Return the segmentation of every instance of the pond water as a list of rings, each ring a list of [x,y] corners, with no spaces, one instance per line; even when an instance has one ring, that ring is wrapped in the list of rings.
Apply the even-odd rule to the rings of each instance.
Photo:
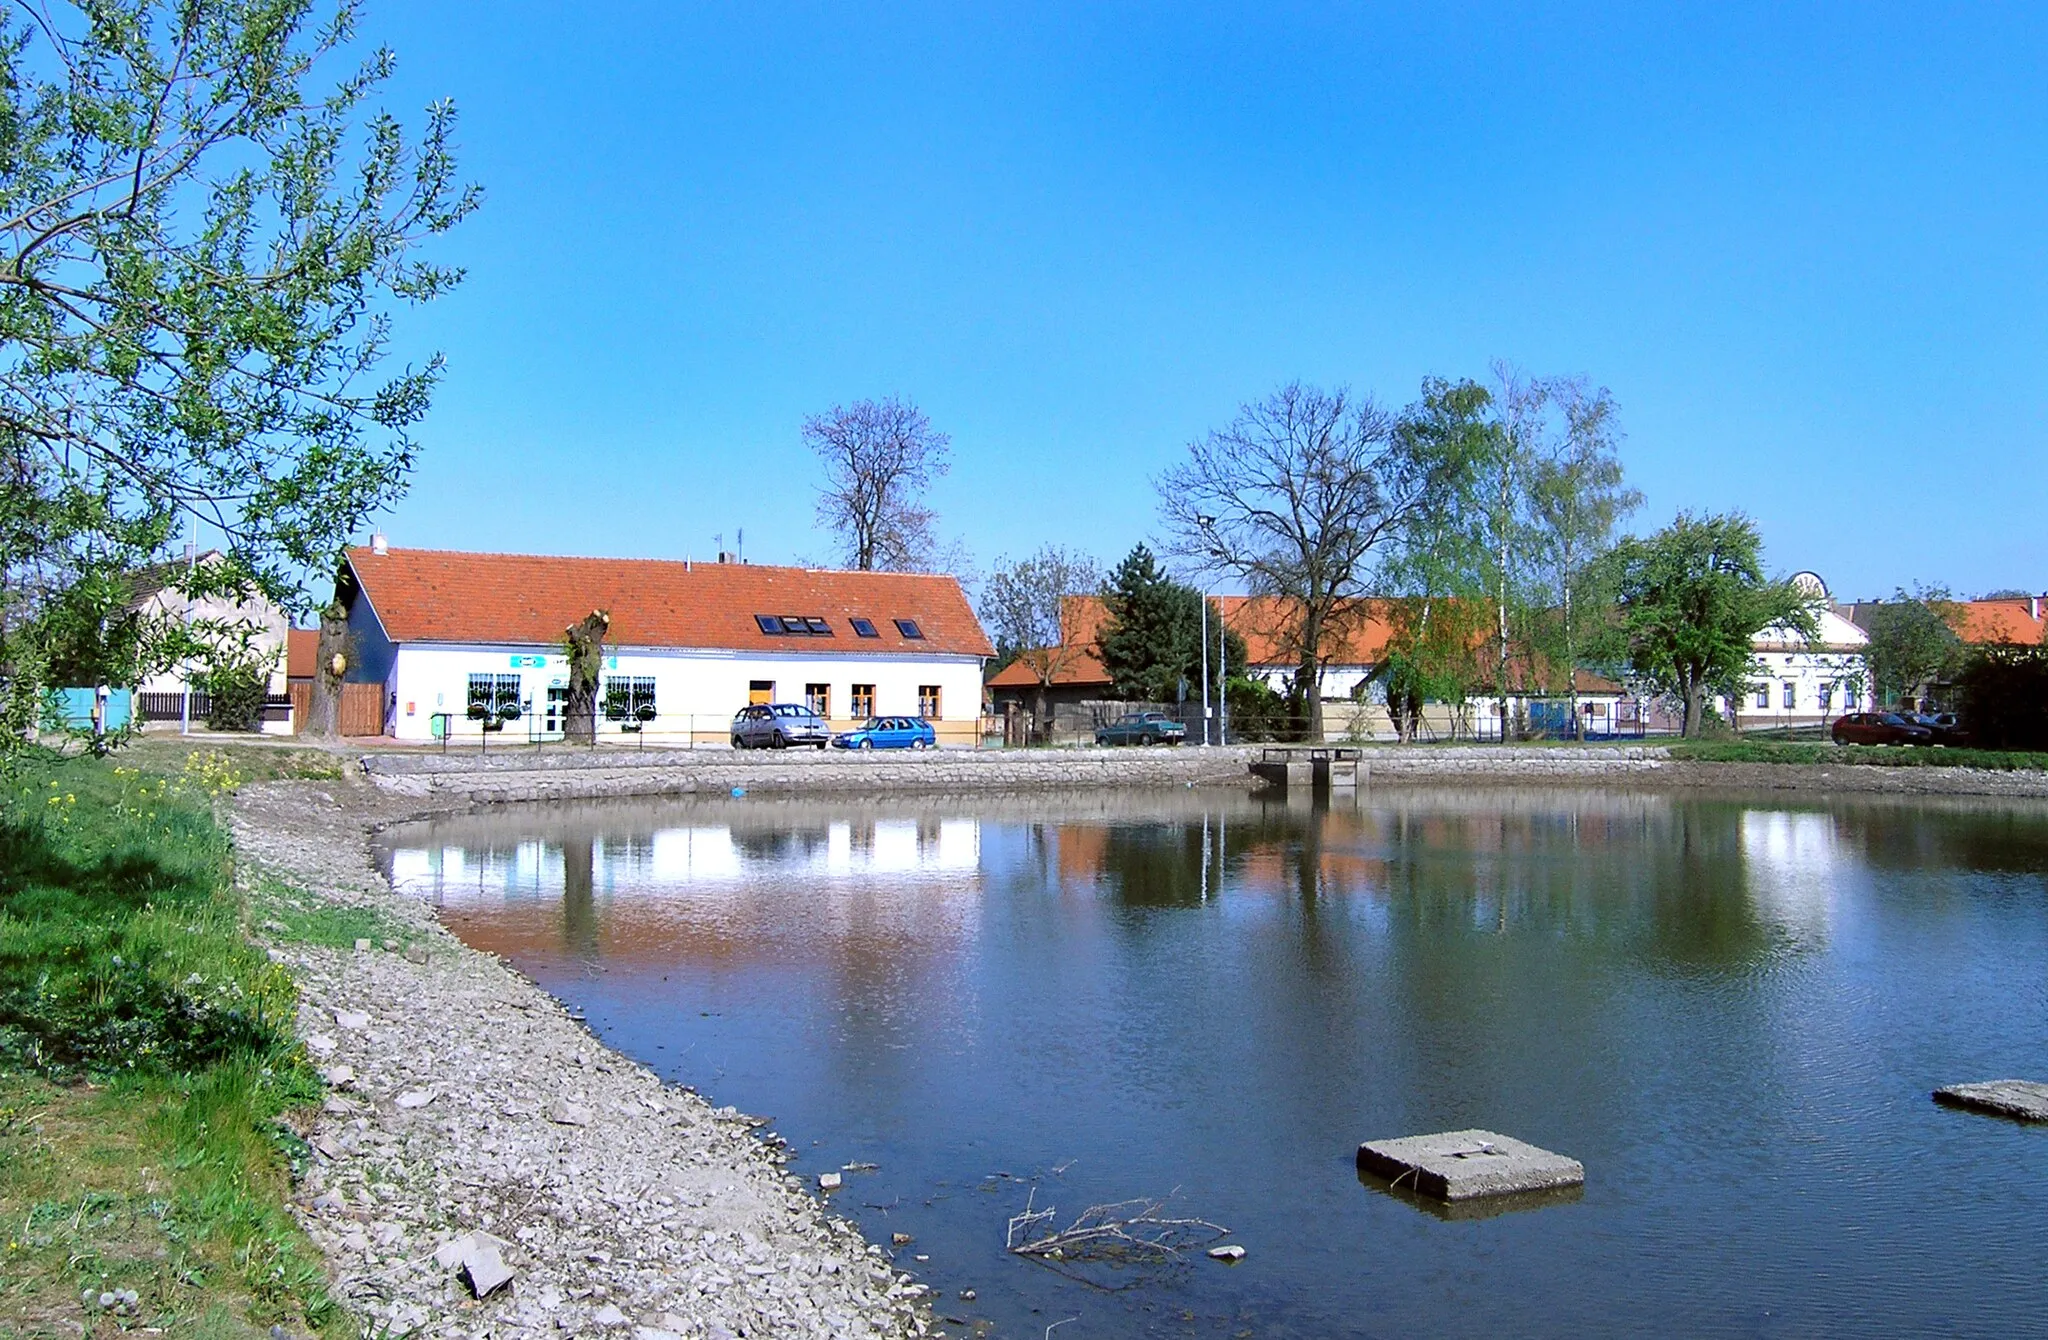
[[[384,856],[394,880],[430,893],[462,939],[504,956],[586,1016],[599,1037],[671,1079],[774,1121],[804,1176],[865,1162],[832,1201],[878,1241],[913,1234],[898,1260],[941,1293],[939,1313],[1010,1336],[1098,1336],[1905,1334],[2031,1332],[2048,1310],[2048,1130],[1936,1107],[1928,1091],[1951,1081],[2048,1076],[2048,807],[1467,788],[1377,790],[1329,809],[1197,792],[869,802],[755,798],[517,808],[414,825],[387,834]],[[1584,1194],[1503,1213],[1452,1215],[1357,1176],[1360,1140],[1485,1127],[1582,1159]],[[1071,1216],[1092,1204],[1171,1194],[1176,1211],[1227,1226],[1245,1261],[1069,1275],[1003,1252],[1006,1221],[1030,1202]]]

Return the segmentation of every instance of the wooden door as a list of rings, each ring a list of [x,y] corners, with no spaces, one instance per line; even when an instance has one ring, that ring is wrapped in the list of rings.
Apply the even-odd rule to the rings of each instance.
[[[339,729],[343,736],[377,736],[383,734],[385,697],[383,684],[343,684],[339,709]]]
[[[288,683],[287,689],[291,707],[291,723],[294,734],[302,732],[310,714],[312,687],[311,681],[303,680]]]

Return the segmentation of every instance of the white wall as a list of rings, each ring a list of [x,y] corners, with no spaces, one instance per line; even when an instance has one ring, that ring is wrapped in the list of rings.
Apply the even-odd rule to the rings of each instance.
[[[604,677],[654,677],[658,717],[647,733],[677,735],[690,731],[721,738],[734,713],[747,704],[751,680],[774,681],[773,701],[803,703],[807,683],[828,684],[833,722],[851,723],[851,685],[858,683],[875,685],[877,715],[916,715],[920,685],[939,685],[941,692],[939,724],[953,723],[957,729],[940,734],[961,744],[973,740],[981,709],[982,676],[980,658],[965,656],[862,655],[843,653],[767,655],[735,652],[622,649],[607,650]],[[396,695],[396,732],[398,739],[430,740],[432,714],[452,713],[457,737],[478,732],[465,715],[470,674],[519,674],[523,696],[541,711],[550,684],[567,685],[567,657],[555,648],[413,645],[400,646],[386,691]],[[521,720],[506,726],[506,735],[524,738],[528,724]],[[619,725],[599,719],[600,732],[619,733]]]

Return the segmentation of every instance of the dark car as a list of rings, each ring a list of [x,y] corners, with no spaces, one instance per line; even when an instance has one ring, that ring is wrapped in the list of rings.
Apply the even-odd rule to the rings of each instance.
[[[934,729],[929,722],[917,717],[877,717],[870,719],[860,727],[836,735],[832,742],[835,747],[866,750],[889,748],[924,749],[934,747],[936,742]]]
[[[1931,730],[1906,719],[1902,714],[1894,712],[1862,712],[1845,715],[1834,722],[1831,729],[1832,738],[1836,744],[1898,745],[1929,745],[1935,741]]]
[[[1911,723],[1925,728],[1931,733],[1933,745],[1962,746],[1968,744],[1968,735],[1956,714],[1949,712],[1901,714]]]
[[[752,704],[736,714],[731,727],[731,743],[734,748],[784,748],[801,745],[825,749],[832,735],[825,721],[804,704]]]
[[[1184,725],[1160,712],[1152,711],[1126,714],[1111,722],[1098,726],[1095,733],[1096,745],[1142,744],[1180,744],[1185,740],[1186,729]]]

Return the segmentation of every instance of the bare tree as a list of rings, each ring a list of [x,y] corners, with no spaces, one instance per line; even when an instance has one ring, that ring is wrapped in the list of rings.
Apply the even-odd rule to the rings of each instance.
[[[863,400],[806,418],[801,431],[804,444],[818,456],[824,467],[824,483],[817,509],[817,520],[840,537],[845,565],[858,570],[922,570],[943,555],[933,529],[937,515],[922,501],[927,488],[948,470],[949,436],[934,429],[925,415],[912,404],[887,397],[879,401]]]
[[[1244,405],[1230,424],[1189,445],[1189,458],[1156,481],[1175,553],[1208,572],[1238,575],[1255,593],[1277,596],[1284,613],[1283,643],[1296,659],[1294,695],[1306,713],[1309,738],[1320,740],[1323,730],[1320,678],[1325,648],[1371,592],[1376,549],[1398,534],[1429,500],[1439,481],[1433,460],[1417,454],[1411,436],[1394,432],[1394,420],[1369,399],[1293,382],[1258,403]]]
[[[1048,544],[1029,557],[1015,562],[1001,558],[984,584],[978,611],[1002,651],[1011,653],[1031,670],[1038,682],[1034,719],[1035,730],[1042,733],[1049,725],[1047,691],[1059,673],[1087,649],[1067,638],[1061,610],[1067,596],[1093,592],[1102,585],[1101,571],[1092,557]]]

